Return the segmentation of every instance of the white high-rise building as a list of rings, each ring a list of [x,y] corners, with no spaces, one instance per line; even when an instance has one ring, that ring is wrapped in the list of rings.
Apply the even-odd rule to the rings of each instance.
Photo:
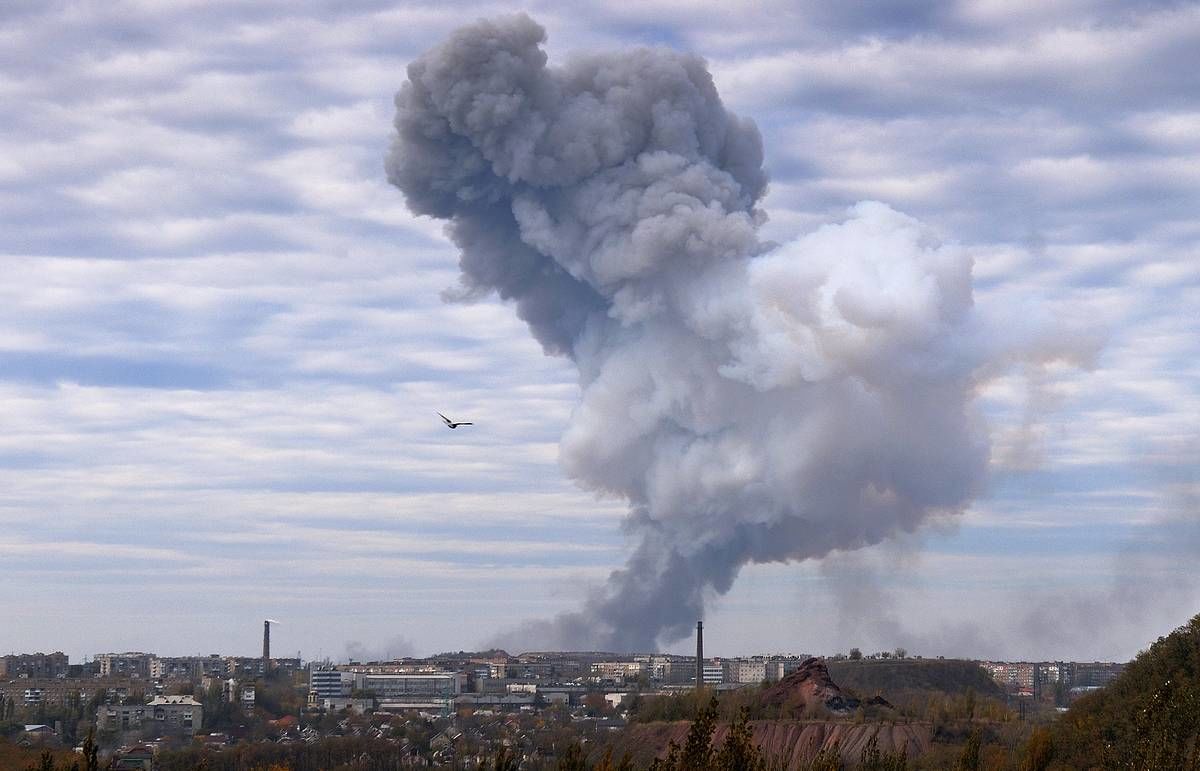
[[[344,697],[351,695],[354,679],[354,674],[350,672],[345,672],[334,669],[326,669],[312,668],[309,672],[309,691],[319,699]]]

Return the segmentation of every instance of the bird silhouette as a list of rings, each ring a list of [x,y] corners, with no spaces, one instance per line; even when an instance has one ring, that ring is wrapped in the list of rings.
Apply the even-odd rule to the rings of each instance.
[[[439,412],[438,415],[444,421],[448,428],[454,429],[460,426],[469,425],[473,425],[473,422],[460,421],[458,422],[452,421]]]

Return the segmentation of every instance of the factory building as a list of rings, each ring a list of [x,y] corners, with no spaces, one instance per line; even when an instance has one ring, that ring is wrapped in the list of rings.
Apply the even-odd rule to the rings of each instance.
[[[424,672],[400,674],[355,674],[354,689],[369,694],[376,700],[378,709],[392,711],[403,711],[413,709],[437,709],[449,712],[453,710],[454,701],[464,690],[465,673]]]

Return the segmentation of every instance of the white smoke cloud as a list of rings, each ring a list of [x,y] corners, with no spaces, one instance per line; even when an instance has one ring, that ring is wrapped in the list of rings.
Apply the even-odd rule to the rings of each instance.
[[[766,188],[761,142],[754,124],[725,110],[701,58],[669,51],[641,49],[579,58],[559,68],[546,65],[543,30],[526,16],[466,26],[409,66],[409,80],[397,96],[396,137],[386,168],[414,212],[441,218],[461,251],[462,298],[494,291],[511,301],[548,353],[568,356],[577,364],[583,396],[561,441],[562,466],[580,486],[628,501],[627,529],[638,541],[627,563],[585,601],[582,611],[525,627],[507,645],[645,650],[689,634],[710,593],[725,593],[744,564],[808,559],[872,544],[918,526],[932,513],[959,513],[983,486],[989,454],[988,433],[973,403],[981,381],[1013,360],[1071,358],[1080,347],[1072,338],[1004,330],[974,310],[969,255],[916,220],[875,201],[856,204],[845,220],[778,247],[761,242],[756,231],[766,217],[756,207]]]

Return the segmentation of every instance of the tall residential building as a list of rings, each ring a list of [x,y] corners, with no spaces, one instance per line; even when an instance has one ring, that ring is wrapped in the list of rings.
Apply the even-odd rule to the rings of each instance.
[[[224,676],[242,679],[252,679],[264,676],[266,668],[262,657],[250,657],[228,656],[224,658],[225,664]],[[301,662],[299,658],[271,658],[270,667],[272,671],[280,670],[289,673],[301,671]]]
[[[97,654],[94,658],[99,664],[99,671],[101,676],[110,677],[124,677],[145,679],[150,677],[150,662],[156,656],[151,653],[131,652],[123,653],[107,653]]]
[[[1037,665],[1029,662],[981,662],[981,666],[985,669],[996,683],[1010,692],[1017,693],[1032,693],[1036,683]]]
[[[647,665],[641,661],[619,661],[615,662],[595,662],[590,665],[590,673],[592,677],[616,681],[635,680],[645,673]]]
[[[1126,664],[1113,662],[1075,662],[1068,665],[1071,671],[1070,682],[1073,687],[1101,687],[1106,686],[1114,680],[1124,671]]]
[[[671,661],[671,656],[660,654],[638,654],[633,657],[635,661],[643,662],[645,666],[645,672],[650,679],[656,681],[662,681],[665,679],[666,671]]]
[[[46,654],[40,652],[31,654],[14,654],[0,657],[0,676],[8,679],[25,678],[62,678],[67,676],[69,665],[67,655],[61,652]]]
[[[694,658],[689,657],[685,660],[676,660],[665,663],[660,680],[666,684],[686,684],[695,682],[696,669]]]
[[[226,656],[225,660],[225,677],[241,679],[254,679],[265,675],[263,658],[259,657],[244,657]]]
[[[1064,664],[1060,662],[1042,662],[1037,665],[1036,681],[1041,685],[1048,685],[1052,686],[1061,683],[1066,683],[1066,668]]]
[[[225,661],[219,654],[212,654],[208,656],[155,657],[150,660],[150,678],[157,680],[178,680],[197,681],[207,676],[212,677],[221,677],[225,674],[226,665]]]
[[[809,657],[803,656],[801,657],[794,657],[768,660],[765,667],[767,680],[774,681],[781,680],[793,671],[797,670],[802,662]]]
[[[760,683],[767,678],[766,661],[762,659],[727,659],[722,662],[724,670],[724,682],[741,684]]]

